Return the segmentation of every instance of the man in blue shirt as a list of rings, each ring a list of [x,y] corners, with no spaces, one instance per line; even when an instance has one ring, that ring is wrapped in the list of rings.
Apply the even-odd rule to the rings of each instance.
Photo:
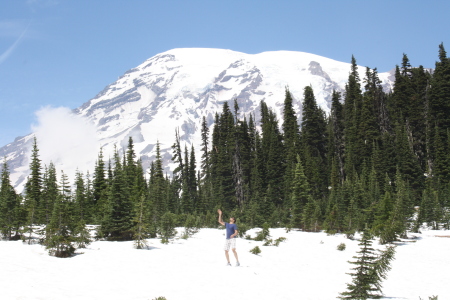
[[[236,259],[236,266],[240,266],[237,253],[236,250],[236,237],[238,234],[238,229],[236,224],[235,223],[236,221],[234,217],[230,217],[230,223],[223,222],[222,217],[222,212],[219,208],[218,210],[219,218],[218,217],[218,222],[226,227],[226,242],[224,247],[226,259],[227,259],[227,266],[231,266],[229,256],[229,249],[231,248],[233,252]]]

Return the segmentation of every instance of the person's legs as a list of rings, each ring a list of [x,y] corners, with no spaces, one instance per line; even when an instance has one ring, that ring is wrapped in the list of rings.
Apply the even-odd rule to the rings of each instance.
[[[228,264],[230,264],[229,254],[229,250],[231,245],[230,241],[231,242],[228,238],[225,243],[224,250],[225,250],[225,254]]]
[[[238,255],[235,248],[232,249],[232,250],[237,262],[239,262]],[[228,254],[227,255],[228,257]]]
[[[231,246],[231,248],[233,252],[234,256],[236,260],[236,266],[237,266],[241,265],[239,263],[238,255],[236,251],[236,239],[232,239]]]

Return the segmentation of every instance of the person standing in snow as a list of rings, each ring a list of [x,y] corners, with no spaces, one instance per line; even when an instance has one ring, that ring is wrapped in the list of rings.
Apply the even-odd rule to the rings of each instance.
[[[219,208],[218,211],[218,215],[219,213],[218,221],[220,224],[225,226],[226,230],[226,240],[224,248],[227,261],[227,266],[231,266],[231,265],[229,257],[229,249],[231,248],[236,259],[236,266],[240,266],[240,264],[238,259],[238,255],[236,251],[236,237],[238,234],[238,228],[236,224],[235,223],[236,221],[234,217],[230,217],[230,221],[229,223],[223,222],[222,217],[222,212]]]

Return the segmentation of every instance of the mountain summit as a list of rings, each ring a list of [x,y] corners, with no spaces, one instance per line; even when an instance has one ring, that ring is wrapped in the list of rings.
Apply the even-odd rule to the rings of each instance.
[[[105,158],[111,157],[115,147],[120,151],[126,148],[130,135],[133,139],[136,153],[141,156],[145,169],[155,157],[156,143],[160,143],[162,157],[168,170],[172,153],[171,146],[175,140],[175,129],[179,130],[181,142],[189,145],[193,143],[198,152],[200,148],[200,127],[203,115],[211,126],[216,112],[220,112],[224,102],[236,99],[239,106],[239,118],[253,114],[258,125],[260,102],[265,101],[277,114],[281,119],[286,86],[288,87],[293,97],[298,119],[301,120],[301,104],[304,86],[312,86],[318,105],[329,113],[332,90],[343,91],[350,71],[350,64],[307,53],[290,51],[278,51],[250,54],[220,49],[185,48],[171,50],[154,56],[135,68],[128,71],[116,81],[106,87],[95,97],[73,111],[77,117],[86,120],[90,123],[96,142],[86,141],[97,148],[97,153],[102,147]],[[35,133],[18,138],[12,143],[0,148],[0,155],[6,157],[10,168],[12,182],[17,187],[22,187],[29,173],[28,167],[30,151]],[[69,148],[80,156],[68,162],[63,149],[58,153],[54,147],[41,147],[41,140],[36,133],[38,147],[41,151],[43,164],[55,163],[58,170],[63,170],[68,174],[75,174],[77,168],[81,171],[93,171],[97,154],[84,154],[75,149],[82,141]],[[394,77],[389,73],[379,73],[385,89],[391,89]],[[56,122],[49,127],[62,127],[58,134],[71,137],[72,133],[64,131],[64,122]],[[364,78],[365,68],[359,66],[360,78]],[[44,140],[50,136],[42,132],[41,136]],[[49,148],[53,149],[53,153],[47,153]]]

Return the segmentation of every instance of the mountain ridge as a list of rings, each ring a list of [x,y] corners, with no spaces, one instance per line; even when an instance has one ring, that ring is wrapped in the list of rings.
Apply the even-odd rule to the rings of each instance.
[[[312,85],[318,105],[329,113],[332,90],[343,92],[350,72],[350,64],[309,53],[282,50],[250,54],[223,49],[195,48],[177,48],[156,55],[146,60],[138,66],[127,71],[114,82],[108,85],[93,98],[72,111],[80,121],[84,120],[94,127],[97,144],[90,139],[90,144],[96,144],[97,154],[102,147],[106,158],[111,157],[116,146],[119,152],[123,152],[130,136],[133,138],[137,155],[141,158],[146,169],[155,156],[155,143],[160,142],[161,150],[167,173],[171,168],[171,146],[175,140],[174,129],[179,128],[181,142],[188,144],[194,144],[197,148],[196,156],[199,161],[200,127],[202,117],[205,116],[209,127],[213,124],[215,112],[220,112],[224,102],[236,99],[240,108],[239,118],[252,113],[258,123],[260,102],[263,101],[278,114],[281,126],[285,88],[288,87],[293,97],[297,118],[301,121],[301,103],[304,86]],[[37,135],[38,147],[41,148],[41,140],[50,139],[50,135],[37,131],[0,148],[0,155],[6,157],[10,168],[12,181],[15,187],[23,187],[27,174],[29,153],[34,135]],[[75,173],[76,169],[68,169],[63,153],[48,154],[49,145],[44,145],[42,152],[42,163],[48,165],[50,160],[67,173]],[[72,160],[92,172],[97,158],[91,151]],[[386,90],[391,89],[393,84],[392,71],[378,74]],[[64,125],[66,120],[55,118],[60,121],[52,126],[61,127],[73,125]],[[364,78],[365,68],[358,66],[359,78]],[[57,131],[61,136],[66,133]],[[57,135],[52,139],[58,139]]]

